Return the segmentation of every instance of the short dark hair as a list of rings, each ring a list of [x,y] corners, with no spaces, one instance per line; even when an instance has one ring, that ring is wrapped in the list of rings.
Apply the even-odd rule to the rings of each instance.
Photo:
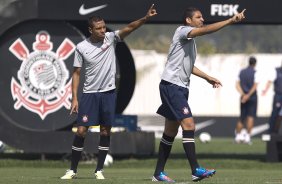
[[[249,58],[249,65],[254,66],[256,63],[256,58],[252,56]]]
[[[88,26],[91,27],[92,27],[94,21],[95,22],[104,21],[104,19],[99,16],[91,16],[93,17],[89,17],[88,20]]]
[[[197,8],[193,7],[189,7],[184,11],[182,19],[184,25],[188,24],[186,23],[186,19],[187,17],[192,18],[194,14],[194,12],[199,11],[201,11]]]

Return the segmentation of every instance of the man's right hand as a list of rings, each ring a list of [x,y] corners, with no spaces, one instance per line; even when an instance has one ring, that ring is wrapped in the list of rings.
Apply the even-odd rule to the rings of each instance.
[[[250,96],[248,94],[244,94],[241,98],[241,103],[245,103],[249,100]]]
[[[71,108],[70,115],[74,113],[78,113],[78,101],[76,100],[72,100]]]
[[[246,18],[245,17],[244,13],[246,10],[245,8],[243,11],[235,15],[231,18],[232,22],[232,23],[236,23],[241,21]]]

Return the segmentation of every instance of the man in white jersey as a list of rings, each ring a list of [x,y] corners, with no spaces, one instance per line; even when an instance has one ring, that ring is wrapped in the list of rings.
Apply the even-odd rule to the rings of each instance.
[[[115,87],[116,62],[115,49],[116,43],[122,40],[133,31],[141,26],[150,18],[157,14],[153,4],[144,17],[128,24],[127,26],[119,30],[111,32],[106,32],[106,26],[104,20],[100,17],[91,17],[88,22],[91,36],[77,45],[75,52],[74,65],[74,69],[72,77],[72,100],[71,113],[78,113],[77,118],[77,122],[78,128],[72,146],[72,154],[71,167],[61,179],[72,179],[76,177],[77,173],[77,166],[83,150],[85,136],[90,125],[91,126],[100,125],[100,140],[98,148],[98,160],[95,172],[95,179],[105,179],[102,173],[104,162],[109,149],[111,125],[113,123],[115,114],[116,94]],[[81,69],[84,65],[85,69],[85,79],[83,89],[83,93],[79,105],[77,96]]]
[[[199,165],[196,158],[194,138],[195,125],[191,110],[188,104],[188,100],[190,76],[192,74],[204,79],[215,88],[221,87],[221,82],[215,78],[208,75],[203,72],[194,65],[196,58],[197,51],[195,42],[193,38],[217,31],[226,26],[243,20],[245,18],[244,13],[245,9],[240,13],[235,15],[227,20],[203,26],[204,19],[199,9],[193,8],[189,8],[184,12],[183,21],[184,25],[177,28],[173,37],[170,47],[166,65],[161,78],[160,87],[159,85],[162,103],[157,112],[159,114],[165,117],[165,126],[163,135],[160,142],[158,159],[152,181],[157,181],[174,182],[164,171],[165,164],[170,153],[174,139],[177,134],[179,126],[181,126],[183,131],[183,146],[192,171],[192,181],[198,181],[211,176],[215,174],[215,169],[207,170]]]

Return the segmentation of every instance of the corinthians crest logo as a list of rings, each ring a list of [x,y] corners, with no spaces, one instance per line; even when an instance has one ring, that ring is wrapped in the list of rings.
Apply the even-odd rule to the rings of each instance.
[[[76,46],[66,37],[57,50],[56,53],[52,51],[53,47],[53,44],[50,40],[50,35],[45,31],[39,31],[36,36],[33,45],[33,52],[30,53],[28,49],[19,37],[8,49],[22,62],[20,69],[17,74],[20,84],[13,76],[11,80],[11,90],[12,96],[15,101],[14,108],[17,110],[23,107],[37,114],[44,120],[47,115],[58,110],[64,106],[66,109],[70,108],[71,88],[71,79],[67,84],[67,80],[69,77],[69,73],[65,65],[64,60],[68,58],[73,52]]]

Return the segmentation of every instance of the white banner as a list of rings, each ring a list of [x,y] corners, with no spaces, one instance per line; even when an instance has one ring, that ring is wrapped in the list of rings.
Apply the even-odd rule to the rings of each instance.
[[[248,60],[249,56],[255,56],[257,60],[257,64],[256,68],[259,79],[258,92],[258,116],[269,116],[272,109],[273,85],[269,90],[265,96],[262,96],[262,91],[265,87],[268,77],[271,72],[275,72],[275,67],[281,66],[282,54],[255,54],[251,55],[239,54],[217,54],[209,56],[204,56],[198,55],[195,66],[210,75],[219,79],[224,86],[218,89],[213,89],[212,86],[202,79],[192,75],[191,79],[189,99],[188,102],[191,108],[193,115],[198,116],[239,116],[239,94],[236,89],[235,86],[240,70],[248,65]],[[137,79],[134,94],[129,104],[123,114],[152,115],[156,115],[156,111],[161,103],[158,88],[162,72],[165,65],[167,55],[158,53],[154,51],[132,50],[133,57],[134,57],[137,74]]]

